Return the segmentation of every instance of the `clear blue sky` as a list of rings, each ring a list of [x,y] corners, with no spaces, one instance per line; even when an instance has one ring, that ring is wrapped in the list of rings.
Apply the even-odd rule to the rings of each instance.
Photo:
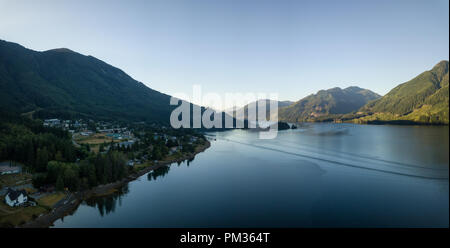
[[[41,51],[61,47],[66,47],[86,55],[91,55],[122,69],[134,78],[157,90],[170,94],[184,92],[192,94],[192,84],[201,84],[204,92],[278,92],[281,100],[296,100],[322,89],[355,85],[384,94],[397,85],[412,78],[421,72],[429,69],[441,60],[449,60],[449,0],[359,1],[226,1],[216,0],[204,1],[172,0],[154,1],[94,1],[0,0],[0,39],[19,43],[28,48]]]

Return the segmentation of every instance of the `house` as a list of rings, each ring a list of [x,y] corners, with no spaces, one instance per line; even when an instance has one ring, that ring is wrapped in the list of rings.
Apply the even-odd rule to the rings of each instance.
[[[131,148],[134,143],[134,141],[124,141],[126,142],[121,142],[117,144],[117,146],[125,148]]]
[[[60,125],[60,120],[58,119],[46,119],[43,124],[44,126],[48,126],[52,127]]]
[[[5,197],[5,203],[12,207],[19,206],[23,205],[24,204],[28,201],[28,197],[26,191],[24,190],[19,190],[17,191],[10,188],[8,188],[8,191]]]
[[[79,133],[83,136],[89,136],[93,134],[93,132],[91,131],[83,131],[85,132],[81,132]]]
[[[112,129],[100,129],[99,132],[104,133],[112,133],[115,131]]]
[[[0,166],[0,175],[12,174],[16,174],[21,172],[21,167],[17,166],[1,165]]]
[[[123,138],[121,134],[117,133],[109,133],[105,135],[109,137],[110,137],[116,140],[121,140]]]
[[[173,154],[182,149],[179,147],[171,147],[169,150],[169,154]]]

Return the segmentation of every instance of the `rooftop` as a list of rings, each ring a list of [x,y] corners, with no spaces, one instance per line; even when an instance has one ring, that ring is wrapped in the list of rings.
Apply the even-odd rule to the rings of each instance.
[[[5,172],[11,171],[20,170],[20,167],[18,166],[11,166],[5,165],[7,166],[3,165],[5,166],[0,166],[0,173]]]
[[[22,195],[26,196],[27,194],[28,193],[24,190],[17,190],[17,191],[13,189],[9,188],[8,187],[8,192],[7,194],[12,201],[16,200],[20,195]]]

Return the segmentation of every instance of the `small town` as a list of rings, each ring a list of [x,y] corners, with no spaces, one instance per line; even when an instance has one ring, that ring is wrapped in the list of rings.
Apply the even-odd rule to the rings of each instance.
[[[128,124],[79,119],[73,120],[66,120],[53,118],[42,120],[42,127],[54,130],[59,130],[67,133],[71,140],[69,146],[73,148],[74,152],[57,152],[52,160],[49,152],[45,154],[44,169],[33,169],[22,161],[7,160],[0,162],[0,196],[2,200],[0,204],[0,226],[19,226],[55,210],[59,207],[69,204],[75,204],[76,200],[75,193],[108,183],[113,182],[160,164],[170,164],[170,162],[183,160],[194,156],[198,149],[208,143],[203,135],[191,130],[175,130],[163,125],[138,123]],[[119,168],[110,168],[115,175],[107,178],[99,174],[109,166],[103,163],[123,164],[125,171]],[[91,168],[97,176],[84,178],[80,178],[86,168]],[[52,168],[59,170],[66,168],[56,176],[51,176]],[[40,159],[42,151],[38,149],[36,160]],[[71,178],[69,172],[76,172],[74,176]],[[74,155],[70,160],[66,153]],[[108,192],[114,192],[113,188]]]

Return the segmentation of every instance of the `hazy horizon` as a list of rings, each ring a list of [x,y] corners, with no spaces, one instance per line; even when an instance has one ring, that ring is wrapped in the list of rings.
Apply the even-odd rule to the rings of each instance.
[[[158,91],[171,95],[181,92],[192,94],[192,84],[202,85],[204,92],[215,92],[221,94],[237,92],[278,92],[280,101],[297,101],[322,89],[357,86],[383,95],[399,84],[409,80],[443,60],[448,60],[449,49],[448,1],[340,1],[225,1],[97,1],[93,3],[86,1],[71,2],[67,1],[16,1],[0,0],[0,39],[20,44],[30,49],[40,51],[63,47],[87,55],[91,55],[121,69],[135,79]]]

